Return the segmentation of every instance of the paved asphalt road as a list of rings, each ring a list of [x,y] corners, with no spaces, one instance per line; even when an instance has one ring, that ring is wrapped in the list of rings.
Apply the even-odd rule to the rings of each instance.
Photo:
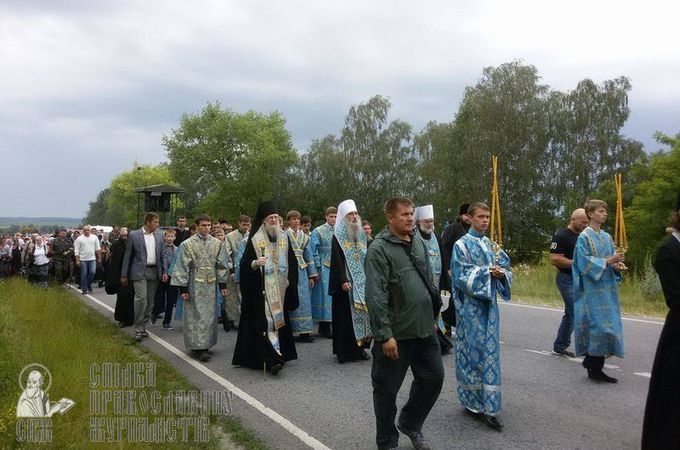
[[[559,310],[512,303],[501,305],[501,319],[503,406],[501,416],[506,426],[502,433],[493,431],[466,415],[455,397],[455,362],[453,354],[443,356],[446,376],[443,390],[424,427],[423,431],[433,449],[628,449],[639,448],[644,408],[653,358],[662,325],[661,320],[623,319],[626,359],[610,358],[606,372],[619,379],[618,385],[597,384],[589,380],[579,361],[552,355],[550,350],[561,315]],[[142,343],[169,361],[201,389],[220,389],[218,381],[226,379],[244,392],[249,404],[235,396],[233,406],[234,413],[273,449],[307,449],[317,441],[317,448],[348,449],[375,449],[374,421],[370,375],[371,361],[339,364],[332,357],[331,341],[320,337],[313,343],[297,343],[299,359],[286,365],[279,375],[264,377],[262,372],[230,366],[236,332],[225,333],[222,329],[210,363],[201,364],[185,356],[181,323],[175,323],[176,331],[161,330],[160,321],[148,329],[153,336]],[[93,300],[113,307],[116,298],[96,289],[93,296],[78,296],[113,321],[111,310]],[[398,407],[405,402],[412,377],[409,372],[399,395]],[[401,436],[399,448],[411,448],[408,438]],[[209,368],[208,375],[200,371],[200,367]]]

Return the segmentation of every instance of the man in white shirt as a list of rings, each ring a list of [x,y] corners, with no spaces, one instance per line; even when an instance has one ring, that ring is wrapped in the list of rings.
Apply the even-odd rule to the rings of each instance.
[[[80,287],[82,294],[92,293],[92,283],[96,270],[96,266],[97,262],[101,262],[100,245],[99,239],[95,235],[91,234],[91,228],[88,224],[82,228],[83,234],[78,237],[74,243],[74,252],[76,264],[80,269]]]
[[[126,245],[126,249],[121,272],[121,284],[127,287],[129,279],[133,281],[135,294],[134,301],[134,318],[135,340],[139,341],[148,336],[146,325],[149,321],[154,304],[155,293],[161,274],[161,254],[163,246],[163,234],[158,230],[159,224],[159,217],[157,213],[150,212],[145,215],[145,222],[143,227],[130,233]]]

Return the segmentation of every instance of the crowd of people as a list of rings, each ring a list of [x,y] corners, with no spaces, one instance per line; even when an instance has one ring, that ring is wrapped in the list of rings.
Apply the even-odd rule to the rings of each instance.
[[[313,229],[311,219],[292,209],[282,216],[274,202],[261,202],[254,217],[240,215],[235,230],[229,222],[200,215],[188,226],[186,217],[178,217],[176,228],[159,229],[159,215],[147,212],[141,229],[114,228],[107,234],[85,226],[78,230],[58,230],[51,236],[7,236],[2,252],[2,275],[26,274],[32,282],[46,289],[50,272],[59,283],[77,279],[82,294],[91,293],[94,279],[104,284],[107,293],[116,295],[115,317],[121,327],[132,326],[138,343],[148,337],[147,325],[163,318],[162,329],[173,330],[173,320],[181,320],[185,346],[199,361],[208,361],[218,340],[220,322],[225,331],[239,330],[231,364],[278,374],[287,362],[297,358],[296,342],[311,343],[319,337],[330,339],[338,363],[372,360],[371,376],[376,423],[376,443],[379,449],[397,448],[400,432],[408,437],[416,449],[429,449],[421,430],[426,417],[439,396],[444,378],[442,355],[455,347],[458,401],[472,417],[500,432],[501,384],[498,297],[510,301],[513,273],[508,255],[485,235],[490,221],[490,208],[481,202],[461,205],[458,217],[446,224],[440,236],[436,235],[433,205],[416,207],[408,198],[394,197],[384,204],[387,226],[374,236],[371,223],[361,218],[355,202],[351,198],[325,210],[325,223]],[[606,356],[624,357],[618,285],[626,269],[623,255],[615,249],[611,236],[602,229],[607,219],[607,203],[590,199],[583,207],[574,211],[568,226],[555,235],[550,247],[550,261],[558,268],[556,282],[566,308],[553,345],[553,353],[567,357],[584,356],[583,365],[591,381],[616,384],[617,380],[602,371]],[[655,362],[647,408],[643,446],[656,449],[679,441],[674,416],[655,414],[680,397],[674,378],[679,374],[675,346],[679,327],[673,311],[678,306],[678,274],[680,270],[680,200],[671,224],[671,235],[664,243],[655,262],[670,310]],[[396,397],[409,367],[414,376],[408,400],[397,418]],[[574,351],[569,350],[573,333]]]

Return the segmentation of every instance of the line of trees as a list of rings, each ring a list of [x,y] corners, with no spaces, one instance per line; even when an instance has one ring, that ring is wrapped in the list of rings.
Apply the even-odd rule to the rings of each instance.
[[[586,198],[599,195],[610,201],[614,192],[612,180],[615,172],[626,172],[626,203],[630,218],[629,230],[632,255],[641,259],[663,232],[664,213],[672,204],[662,200],[651,202],[650,196],[659,195],[657,181],[659,170],[669,167],[669,158],[680,159],[677,139],[659,135],[659,141],[674,148],[669,152],[647,156],[641,144],[620,134],[629,115],[628,96],[632,84],[624,76],[598,84],[585,78],[572,91],[557,91],[542,83],[536,67],[516,61],[485,69],[475,86],[467,87],[455,117],[449,123],[430,122],[417,133],[409,123],[390,117],[391,100],[379,95],[349,109],[340,133],[315,139],[304,153],[297,153],[281,113],[235,112],[211,102],[197,114],[184,114],[178,127],[162,138],[169,162],[156,166],[138,166],[116,177],[91,205],[86,222],[131,223],[136,203],[130,191],[145,184],[174,183],[188,190],[186,209],[189,215],[204,211],[233,219],[243,212],[252,214],[260,200],[275,198],[282,210],[295,208],[320,222],[325,207],[353,197],[363,217],[372,220],[377,227],[383,224],[382,204],[390,195],[406,195],[420,204],[433,203],[440,223],[454,217],[460,203],[489,199],[491,182],[491,155],[498,154],[501,203],[509,253],[518,260],[536,259],[545,249],[550,236]],[[674,197],[679,187],[669,171],[664,199]],[[645,207],[657,207],[653,231],[641,231],[651,218]]]

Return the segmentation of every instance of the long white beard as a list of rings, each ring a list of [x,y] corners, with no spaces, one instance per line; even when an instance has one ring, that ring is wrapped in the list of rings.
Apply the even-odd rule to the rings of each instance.
[[[277,237],[280,230],[280,226],[278,224],[276,225],[270,226],[272,225],[265,224],[265,229],[267,233],[270,238],[275,238]]]
[[[425,226],[421,225],[419,225],[419,228],[421,232],[427,235],[431,235],[433,233],[433,229],[426,228]]]
[[[347,219],[344,219],[347,230],[350,237],[354,242],[358,242],[359,236],[362,231],[361,220],[359,216],[356,222],[352,222]]]

